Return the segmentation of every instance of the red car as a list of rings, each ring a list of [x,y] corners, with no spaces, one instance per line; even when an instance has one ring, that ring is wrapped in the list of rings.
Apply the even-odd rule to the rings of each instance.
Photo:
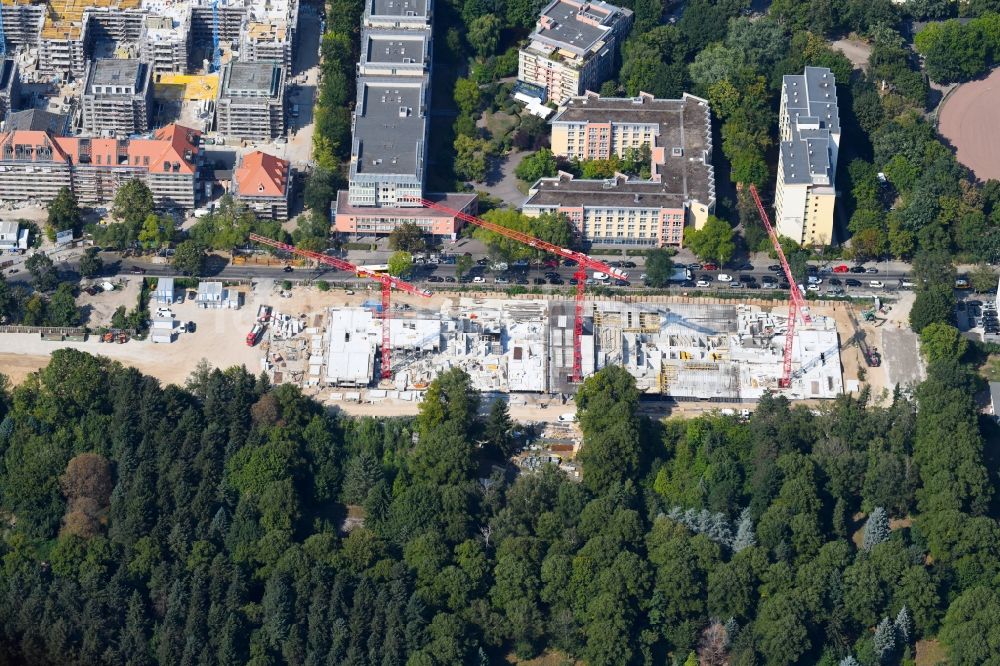
[[[554,268],[558,267],[559,263],[558,260],[554,259],[546,259],[544,262],[544,266],[550,268]]]
[[[842,264],[837,266],[833,267],[832,272],[837,273],[848,273],[850,268],[846,265]]]
[[[710,271],[714,271],[718,270],[718,266],[714,264],[710,263],[707,263],[702,266],[703,271],[704,270]]]

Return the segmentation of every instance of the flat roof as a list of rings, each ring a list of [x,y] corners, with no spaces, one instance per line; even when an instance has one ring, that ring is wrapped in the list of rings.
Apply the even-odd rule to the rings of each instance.
[[[239,92],[266,93],[272,98],[279,94],[278,88],[281,74],[281,66],[273,62],[247,62],[235,61],[225,65],[222,85],[219,90],[224,94]]]
[[[359,174],[390,174],[416,176],[420,173],[422,166],[426,119],[423,114],[424,82],[371,80],[361,79],[359,83],[358,105],[355,111],[354,138],[356,159],[352,171]]]
[[[780,160],[784,181],[789,184],[808,184],[827,185],[833,182],[831,151],[832,134],[840,133],[839,115],[835,77],[830,69],[819,67],[806,67],[802,75],[785,75],[783,79],[782,94],[792,137],[790,141],[780,141]]]
[[[95,85],[132,85],[137,93],[143,89],[143,73],[145,66],[140,60],[134,59],[121,60],[117,59],[98,59],[92,63],[88,84],[88,92]]]
[[[417,17],[428,17],[430,6],[430,0],[370,0],[367,9],[369,15],[376,16]]]
[[[453,215],[443,211],[420,207],[390,207],[352,206],[349,202],[349,190],[340,190],[337,195],[335,206],[335,214],[346,215],[435,219],[433,218],[450,219]],[[466,211],[477,197],[476,193],[428,193],[423,196],[428,200],[442,205],[453,210]]]
[[[686,201],[696,199],[706,204],[711,203],[696,196],[688,196],[680,192],[672,192],[651,181],[629,180],[623,177],[608,179],[577,179],[568,174],[562,174],[558,177],[540,179],[531,188],[537,191],[525,202],[524,207],[581,207],[585,208],[602,207],[635,208],[683,208]]]
[[[404,32],[366,31],[362,38],[362,63],[413,64],[423,65],[426,58],[426,47],[427,35],[423,32]]]
[[[631,11],[610,4],[601,0],[582,2],[575,0],[554,0],[543,9],[535,29],[531,36],[558,46],[567,47],[574,52],[585,53],[593,49],[595,45],[606,37],[615,23],[631,15]]]

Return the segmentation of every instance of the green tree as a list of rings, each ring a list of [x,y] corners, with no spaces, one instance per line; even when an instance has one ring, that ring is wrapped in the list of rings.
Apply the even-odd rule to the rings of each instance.
[[[974,270],[969,273],[969,281],[974,290],[978,293],[984,293],[991,294],[997,292],[998,278],[997,273],[985,265],[979,265]]]
[[[388,270],[391,275],[398,277],[405,275],[413,268],[413,257],[408,251],[398,250],[388,258]]]
[[[805,613],[801,603],[794,595],[783,592],[762,601],[759,615],[754,628],[760,645],[760,649],[768,664],[790,665],[798,662],[800,657],[810,649],[811,645],[808,628],[804,623]]]
[[[954,320],[955,299],[950,285],[930,284],[918,289],[909,317],[911,329],[920,334],[929,325],[935,323],[943,323],[952,324]]]
[[[99,257],[97,248],[91,247],[86,250],[80,260],[79,267],[80,274],[84,277],[89,278],[98,275],[103,271],[104,265],[103,260]]]
[[[47,255],[41,252],[37,252],[26,259],[25,266],[32,276],[32,280],[36,289],[40,291],[50,291],[55,288],[59,281],[58,272],[51,258]]]
[[[156,249],[161,247],[170,241],[173,236],[173,220],[168,217],[162,218],[154,214],[150,214],[144,220],[138,233],[137,238],[144,248],[149,249]]]
[[[646,279],[650,286],[660,288],[667,286],[674,273],[674,264],[671,258],[672,255],[670,251],[660,248],[648,252],[645,261],[645,265]]]
[[[207,258],[207,254],[204,246],[196,240],[185,240],[176,247],[172,262],[172,266],[181,273],[187,275],[199,276],[203,273]]]
[[[514,452],[514,441],[513,432],[514,424],[509,415],[509,409],[506,401],[498,398],[493,401],[489,414],[484,424],[484,434],[486,443],[502,458],[509,458]]]
[[[947,647],[951,662],[957,666],[967,666],[990,663],[1000,654],[1000,597],[992,587],[981,586],[963,592],[950,606],[942,624],[940,637]]]
[[[945,323],[935,322],[924,327],[920,334],[920,345],[921,351],[929,363],[933,363],[945,359],[956,361],[960,360],[968,348],[968,342],[955,327]]]
[[[585,379],[576,396],[577,419],[583,432],[584,442],[579,457],[583,467],[584,481],[588,488],[596,492],[604,491],[615,483],[621,483],[637,474],[642,463],[641,430],[636,412],[639,396],[634,379],[622,366],[608,365],[592,376]]]
[[[882,507],[875,507],[869,516],[864,528],[863,541],[863,547],[865,551],[870,552],[874,547],[888,539],[890,535],[890,528],[888,515]]]
[[[487,172],[487,160],[490,154],[489,141],[460,134],[454,141],[455,156],[454,167],[456,175],[463,179],[478,182],[484,182]]]
[[[400,250],[412,253],[416,253],[424,251],[426,247],[426,242],[424,238],[424,233],[420,226],[414,223],[403,223],[395,226],[389,236],[389,245],[392,250]]]
[[[68,187],[62,187],[57,194],[48,204],[47,231],[50,240],[55,241],[56,232],[61,231],[72,230],[75,237],[80,233],[82,224],[82,213],[75,197]]]
[[[49,325],[63,327],[74,327],[80,324],[80,312],[75,303],[75,298],[72,285],[66,281],[60,284],[50,298],[47,309]]]
[[[708,220],[700,230],[696,230],[693,226],[686,227],[684,231],[684,244],[701,259],[717,261],[721,265],[729,261],[735,252],[734,233],[732,227],[725,221],[710,215]]]
[[[115,195],[112,210],[113,217],[132,226],[137,227],[143,224],[147,217],[154,213],[154,205],[152,192],[146,184],[140,179],[132,179],[121,185]]]
[[[456,258],[455,269],[455,273],[456,279],[459,279],[466,274],[471,268],[473,264],[473,259],[471,255],[472,254],[464,253]]]
[[[535,153],[524,158],[515,170],[515,174],[517,178],[527,183],[532,184],[542,177],[554,177],[557,173],[557,167],[555,158],[551,150],[544,148]]]
[[[495,53],[499,42],[501,23],[499,18],[491,13],[477,17],[468,24],[468,40],[481,60]]]

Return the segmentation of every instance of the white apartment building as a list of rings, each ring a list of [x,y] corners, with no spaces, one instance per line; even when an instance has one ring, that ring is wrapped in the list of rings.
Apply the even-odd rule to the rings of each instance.
[[[774,204],[777,233],[805,246],[823,246],[832,243],[834,224],[835,192],[835,177],[841,132],[837,102],[836,83],[833,73],[827,68],[806,67],[803,75],[785,75],[783,80],[779,121],[780,150]]]
[[[601,0],[552,0],[543,10],[526,46],[519,51],[519,80],[545,88],[548,99],[560,104],[567,99],[582,94],[588,90],[597,90],[603,82],[611,77],[616,45],[625,39],[632,24],[633,12],[610,4]]]

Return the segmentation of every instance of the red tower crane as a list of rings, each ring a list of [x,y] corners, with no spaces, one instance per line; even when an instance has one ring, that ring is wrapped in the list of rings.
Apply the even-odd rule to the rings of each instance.
[[[576,289],[574,331],[574,359],[572,381],[577,382],[582,381],[582,358],[583,300],[587,269],[604,273],[617,279],[627,280],[627,273],[606,263],[594,259],[583,253],[558,246],[525,233],[510,229],[474,216],[425,199],[410,198],[424,207],[444,212],[457,218],[542,251],[554,254],[577,263],[577,269],[573,276],[577,280]]]
[[[389,322],[391,317],[390,302],[391,289],[396,289],[424,297],[431,297],[431,292],[417,287],[407,282],[386,274],[376,273],[343,260],[312,251],[305,250],[265,237],[251,233],[249,237],[252,241],[320,262],[341,270],[355,272],[358,276],[372,279],[381,283],[381,298],[382,312],[381,379],[391,379],[391,360],[390,327]]]
[[[755,186],[750,184],[749,189],[759,214],[778,257],[783,270],[790,287],[790,295],[788,321],[784,344],[783,361],[783,374],[779,381],[779,388],[788,388],[791,383],[792,349],[797,317],[801,315],[803,322],[807,324],[811,323],[804,297],[798,287],[777,236],[759,196]]]

